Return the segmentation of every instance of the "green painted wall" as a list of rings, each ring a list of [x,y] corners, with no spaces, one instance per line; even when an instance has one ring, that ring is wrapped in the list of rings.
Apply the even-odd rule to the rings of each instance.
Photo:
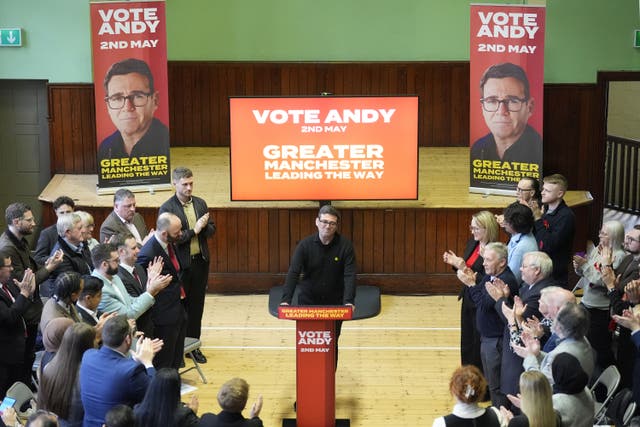
[[[167,0],[168,54],[170,60],[298,61],[408,61],[469,60],[469,0]],[[637,0],[548,0],[547,18],[545,82],[595,82],[597,70],[640,70],[640,49],[632,48],[633,30],[640,27]],[[23,48],[0,48],[0,79],[44,79],[54,82],[92,82],[88,3],[84,0],[0,0],[0,27],[23,27]],[[489,3],[510,3],[494,0]]]

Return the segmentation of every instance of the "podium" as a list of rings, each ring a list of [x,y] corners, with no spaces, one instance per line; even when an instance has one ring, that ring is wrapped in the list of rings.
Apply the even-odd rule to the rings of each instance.
[[[342,305],[336,306],[279,306],[282,286],[272,288],[269,297],[269,312],[280,319],[296,320],[296,389],[297,419],[283,419],[282,427],[350,427],[349,419],[335,419],[335,382],[336,352],[336,321],[362,319],[376,316],[380,311],[380,294],[378,288],[370,286],[357,286],[355,303],[356,309],[355,314],[351,307]],[[297,294],[294,294],[293,303],[297,302]]]
[[[296,320],[296,391],[297,419],[293,420],[287,419],[283,420],[283,427],[346,427],[350,425],[349,420],[335,420],[335,378],[336,356],[336,320],[350,320],[352,316],[352,308],[347,306],[280,306],[278,315],[279,319]]]

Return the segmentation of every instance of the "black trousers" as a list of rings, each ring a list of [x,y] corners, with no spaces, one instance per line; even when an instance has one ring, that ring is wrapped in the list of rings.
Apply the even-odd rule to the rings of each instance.
[[[186,328],[186,315],[183,309],[183,315],[175,324],[155,325],[154,330],[155,337],[163,340],[164,344],[161,350],[154,356],[153,364],[156,369],[167,368],[179,369],[184,357],[184,343]]]
[[[207,288],[209,269],[209,262],[204,260],[199,254],[191,258],[191,263],[190,268],[185,269],[182,280],[186,296],[185,301],[185,305],[187,316],[186,336],[196,338],[200,338],[201,334],[201,325]]]

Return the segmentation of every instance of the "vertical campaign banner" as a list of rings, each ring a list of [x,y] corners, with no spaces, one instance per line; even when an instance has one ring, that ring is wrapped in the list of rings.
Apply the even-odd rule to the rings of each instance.
[[[513,194],[518,181],[524,177],[541,178],[543,154],[542,136],[543,132],[544,48],[545,6],[475,5],[471,6],[470,33],[470,192]]]
[[[106,188],[123,187],[166,187],[170,184],[169,161],[169,119],[165,5],[164,1],[92,2],[90,6],[97,143],[98,192]]]

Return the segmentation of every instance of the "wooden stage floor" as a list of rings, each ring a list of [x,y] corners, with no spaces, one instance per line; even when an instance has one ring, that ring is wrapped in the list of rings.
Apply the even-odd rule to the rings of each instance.
[[[429,209],[446,208],[450,209],[463,208],[471,209],[490,208],[503,208],[513,201],[513,197],[468,193],[469,173],[468,162],[469,148],[419,148],[419,183],[417,200],[351,201],[337,201],[332,204],[338,208],[365,208],[369,209],[382,208],[425,208]],[[230,188],[229,151],[228,147],[213,148],[189,147],[189,148],[171,148],[171,162],[172,168],[179,165],[190,167],[194,171],[195,185],[194,194],[205,199],[211,209],[228,208],[310,208],[317,207],[317,202],[307,201],[287,201],[239,202],[230,200]],[[111,207],[113,203],[113,195],[96,195],[97,175],[83,175],[57,174],[40,194],[39,199],[44,202],[51,202],[60,195],[70,195],[80,207]],[[159,207],[173,192],[168,191],[142,192],[136,194],[137,207]],[[590,203],[591,199],[587,191],[569,191],[565,199],[570,206],[577,206]]]
[[[350,418],[352,427],[430,426],[435,417],[449,413],[454,403],[447,389],[450,376],[459,363],[459,303],[454,296],[382,296],[382,313],[374,318],[344,323],[341,337],[339,364],[336,375],[336,418]],[[220,411],[215,395],[222,383],[236,375],[245,378],[251,386],[247,408],[254,402],[258,394],[263,394],[264,404],[261,416],[265,426],[281,426],[283,418],[295,418],[292,406],[295,399],[295,324],[291,321],[278,320],[268,313],[268,295],[223,296],[210,294],[206,298],[205,313],[203,318],[202,349],[209,361],[202,366],[209,383],[203,384],[194,369],[184,375],[185,382],[198,388],[195,392],[200,400],[200,413]],[[187,366],[191,366],[191,361],[186,359]],[[183,401],[188,401],[188,395],[183,397]]]

